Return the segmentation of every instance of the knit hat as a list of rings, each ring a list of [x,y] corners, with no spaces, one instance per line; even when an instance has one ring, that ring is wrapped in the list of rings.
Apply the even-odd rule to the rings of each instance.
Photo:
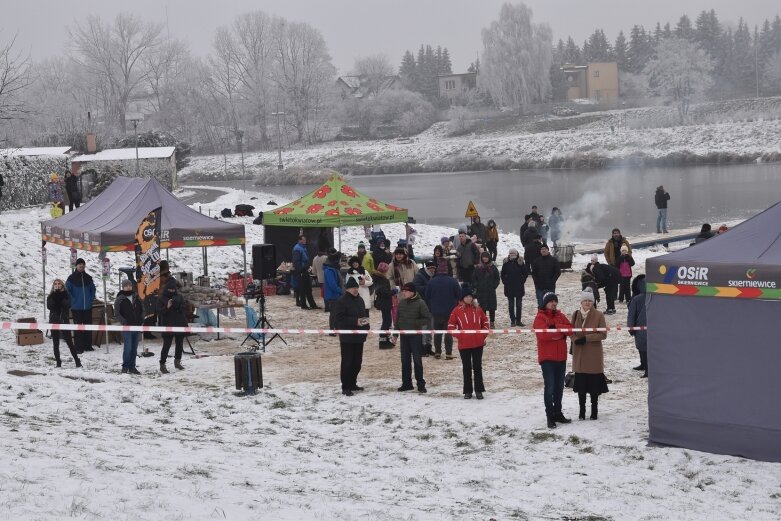
[[[596,254],[592,254],[591,259],[591,263],[598,263],[598,255]]]
[[[556,301],[558,303],[559,300],[557,295],[553,292],[548,292],[543,296],[542,303],[542,308],[546,307],[548,303],[552,301]]]
[[[357,288],[360,286],[355,278],[356,277],[349,277],[345,284],[345,288],[347,289],[352,288]]]
[[[383,262],[381,262],[376,268],[379,273],[387,273],[389,269],[389,265],[387,263]]]
[[[463,285],[461,291],[461,300],[469,296],[473,296],[474,295],[471,286],[467,285]]]
[[[441,258],[440,257],[437,261],[437,269],[436,274],[448,274],[448,263],[447,259]]]
[[[516,260],[519,256],[519,253],[517,249],[513,248],[509,249],[508,258],[513,255],[515,255]]]
[[[435,260],[431,259],[432,260],[427,260],[425,263],[425,267],[428,268],[435,268],[437,267],[437,263]]]
[[[80,265],[78,264],[85,265],[87,264],[83,258],[78,258],[76,261],[75,265]]]
[[[629,250],[627,246],[626,245],[622,245],[620,249],[620,252],[623,254],[628,254],[629,252]]]
[[[400,246],[406,246],[407,244],[407,240],[405,239],[400,239],[397,241],[397,245]]]
[[[440,238],[440,243],[443,244],[444,244],[450,241],[449,237],[444,236]]]
[[[595,297],[591,289],[587,289],[582,290],[580,298],[580,302],[587,301],[591,301],[593,304],[595,301]]]
[[[403,292],[404,291],[408,291],[414,293],[418,292],[417,291],[415,285],[412,283],[405,283],[402,287]]]
[[[364,242],[360,241],[362,242],[359,242],[357,247],[359,251],[360,250],[363,249],[365,250],[366,248]]]
[[[483,251],[480,256],[481,260],[484,258],[488,258],[490,262],[491,257],[491,255],[489,252],[485,251]]]
[[[130,279],[126,278],[122,280],[121,287],[123,288],[127,286],[133,287],[133,283]]]

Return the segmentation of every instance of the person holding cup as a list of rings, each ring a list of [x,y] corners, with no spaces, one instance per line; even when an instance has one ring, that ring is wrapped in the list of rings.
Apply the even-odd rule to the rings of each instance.
[[[356,278],[350,277],[345,284],[345,292],[339,299],[335,301],[331,308],[332,321],[336,329],[343,330],[369,330],[369,324],[368,312],[363,300],[359,294],[359,284]],[[364,344],[367,334],[351,333],[339,333],[341,357],[341,364],[340,375],[343,395],[352,396],[355,391],[362,391],[363,387],[357,386],[357,378],[361,369]]]

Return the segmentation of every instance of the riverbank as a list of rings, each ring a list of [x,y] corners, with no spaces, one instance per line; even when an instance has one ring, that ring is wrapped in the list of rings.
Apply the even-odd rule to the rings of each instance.
[[[311,184],[331,168],[347,175],[389,174],[415,172],[477,171],[528,169],[591,169],[617,167],[688,166],[706,164],[732,164],[781,161],[781,120],[763,121],[751,121],[705,124],[664,128],[630,129],[592,125],[570,130],[533,133],[502,133],[453,137],[446,137],[439,131],[425,132],[411,142],[394,140],[328,143],[309,148],[284,152],[285,176],[276,171],[277,157],[275,152],[250,153],[245,155],[245,175],[263,185],[294,184]],[[241,160],[238,154],[227,156],[205,156],[193,157],[190,165],[179,173],[181,181],[232,179],[242,179]]]

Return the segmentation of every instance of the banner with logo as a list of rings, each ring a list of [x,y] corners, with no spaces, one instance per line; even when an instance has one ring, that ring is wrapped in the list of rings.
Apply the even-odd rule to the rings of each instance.
[[[663,258],[647,260],[646,291],[652,293],[685,296],[698,296],[732,298],[761,299],[781,300],[781,266],[724,264],[705,263],[692,261],[684,263],[664,262]]]
[[[161,218],[162,208],[158,208],[150,212],[141,222],[137,230],[135,238],[136,269],[138,284],[138,295],[142,300],[151,295],[159,288],[160,278],[160,272],[159,263],[161,259],[160,252]]]

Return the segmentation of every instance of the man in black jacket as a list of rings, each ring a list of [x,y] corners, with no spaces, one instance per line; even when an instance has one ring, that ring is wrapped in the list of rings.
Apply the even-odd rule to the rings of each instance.
[[[535,287],[538,305],[539,309],[543,307],[542,300],[544,295],[549,292],[555,293],[556,280],[560,277],[561,272],[558,260],[550,254],[549,246],[543,244],[540,248],[540,256],[532,261],[532,275]]]
[[[657,233],[668,233],[667,226],[667,202],[671,199],[669,194],[661,184],[655,192],[655,203],[658,210],[658,214],[656,226]]]
[[[621,277],[619,269],[608,264],[602,264],[598,262],[598,257],[593,254],[590,265],[585,269],[588,273],[592,274],[598,286],[604,288],[607,305],[605,315],[611,315],[616,313],[615,306],[615,302]]]
[[[115,299],[114,308],[117,319],[121,325],[136,326],[141,325],[143,321],[143,311],[141,302],[138,298],[133,289],[133,284],[131,280],[125,279],[122,283],[122,289]],[[140,334],[140,331],[123,331],[122,334],[124,347],[123,356],[122,373],[141,374],[136,368],[137,351]]]
[[[352,330],[369,328],[368,312],[365,307],[364,301],[359,295],[359,286],[355,278],[350,277],[345,284],[345,293],[330,307],[335,329],[347,329]],[[361,368],[364,343],[366,339],[367,334],[339,334],[341,357],[341,368],[340,373],[343,395],[352,396],[354,391],[362,391],[364,388],[357,386],[357,378]]]

